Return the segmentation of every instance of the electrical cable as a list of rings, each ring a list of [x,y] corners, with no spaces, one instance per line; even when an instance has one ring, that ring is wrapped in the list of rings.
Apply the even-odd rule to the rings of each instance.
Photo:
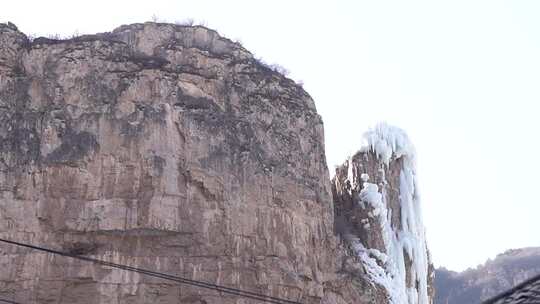
[[[4,303],[17,304],[23,304],[21,303],[12,301],[5,299],[0,298],[0,302]]]
[[[0,238],[0,242],[31,249],[81,260],[101,265],[139,273],[146,275],[180,283],[213,290],[229,294],[275,304],[302,304],[299,302],[293,301],[276,297],[266,295],[229,287],[209,283],[185,278],[149,270],[105,261],[78,255],[55,250],[38,246],[13,241]]]

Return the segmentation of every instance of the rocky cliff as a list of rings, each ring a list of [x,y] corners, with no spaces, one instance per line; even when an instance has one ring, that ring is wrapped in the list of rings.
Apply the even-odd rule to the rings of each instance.
[[[381,124],[364,135],[365,142],[363,148],[341,167],[336,169],[336,175],[333,181],[333,193],[335,206],[336,230],[343,237],[354,253],[359,258],[368,278],[380,287],[390,303],[432,303],[433,293],[433,268],[427,247],[422,217],[416,172],[416,159],[414,147],[402,130],[385,124]]]
[[[483,264],[474,269],[469,269],[460,273],[451,271],[441,268],[436,270],[435,285],[437,291],[435,300],[435,304],[475,304],[493,297],[533,277],[540,275],[540,248],[525,248],[510,250]]]
[[[394,280],[395,286],[409,296],[398,301],[384,284],[374,278],[356,239],[366,238],[368,245],[384,254],[386,232],[378,230],[358,232],[353,217],[341,225],[334,220],[334,204],[325,158],[322,122],[309,95],[292,81],[257,61],[248,51],[205,27],[149,23],[123,26],[111,32],[59,40],[40,38],[31,41],[12,24],[0,24],[0,237],[40,245],[127,265],[140,267],[306,303],[424,303],[430,288],[425,247],[407,247],[403,260],[405,279]],[[0,296],[24,303],[252,303],[238,297],[167,282],[132,273],[6,245],[0,245]],[[395,154],[385,168],[374,152],[367,152],[366,172],[379,182],[383,173],[398,174],[403,159]],[[357,203],[352,191],[345,197],[334,182],[337,213]],[[397,186],[390,185],[392,210],[400,211]],[[395,227],[422,223],[391,221]],[[354,228],[351,233],[335,229],[335,225]],[[420,241],[424,230],[412,228]]]

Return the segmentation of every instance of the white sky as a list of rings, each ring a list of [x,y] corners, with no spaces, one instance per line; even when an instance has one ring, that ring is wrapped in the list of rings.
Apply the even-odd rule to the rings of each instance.
[[[359,146],[362,132],[378,121],[385,121],[404,128],[416,144],[419,156],[419,172],[429,244],[436,265],[458,270],[472,267],[509,248],[540,245],[540,202],[537,194],[540,163],[536,158],[540,153],[539,129],[540,63],[540,1],[457,0],[439,1],[239,1],[41,1],[5,1],[0,11],[0,21],[13,21],[24,33],[36,35],[106,32],[122,24],[147,21],[154,15],[169,22],[191,18],[204,22],[227,37],[241,40],[246,48],[271,63],[278,63],[290,70],[292,78],[303,80],[305,88],[313,97],[325,124],[327,156],[331,170]]]

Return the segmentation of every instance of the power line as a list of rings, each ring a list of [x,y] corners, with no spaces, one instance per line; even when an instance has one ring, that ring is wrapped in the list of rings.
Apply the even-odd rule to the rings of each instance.
[[[17,246],[36,250],[72,258],[110,267],[139,273],[154,277],[207,289],[215,290],[221,292],[270,303],[279,304],[302,304],[299,302],[293,301],[276,297],[256,293],[234,288],[203,282],[153,271],[105,261],[55,250],[38,246],[12,241],[0,238],[0,242],[2,242]]]
[[[5,299],[0,298],[0,302],[4,303],[17,304],[22,304],[17,302],[16,302]]]
[[[270,303],[281,304],[285,303],[292,304],[301,304],[301,303],[284,299],[237,289],[185,278],[170,275],[149,270],[123,265],[82,256],[63,252],[33,245],[2,239],[0,241],[10,244],[59,255],[81,260],[90,262],[101,265],[120,269],[144,274],[155,277],[190,285],[203,288],[210,289],[230,294],[258,300]]]

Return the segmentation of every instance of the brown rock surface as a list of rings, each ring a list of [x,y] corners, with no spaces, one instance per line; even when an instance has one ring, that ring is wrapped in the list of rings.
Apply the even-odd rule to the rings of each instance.
[[[147,23],[122,26],[112,32],[63,40],[40,38],[31,41],[13,25],[0,24],[0,237],[45,246],[109,261],[308,303],[389,303],[385,291],[369,280],[359,257],[335,232],[342,221],[334,220],[334,206],[324,152],[323,124],[310,96],[292,81],[255,60],[247,50],[204,27]],[[256,303],[254,301],[146,277],[141,275],[6,245],[0,245],[0,296],[23,303],[88,304],[117,303]],[[352,202],[345,196],[335,195],[338,220]],[[380,242],[380,235],[356,229],[360,236]]]
[[[306,302],[314,302],[323,297],[324,274],[332,272],[328,248],[332,247],[332,206],[324,151],[322,122],[309,95],[292,81],[258,63],[244,48],[205,28],[146,23],[120,27],[112,32],[62,41],[39,38],[31,42],[14,27],[0,24],[0,233],[2,237],[90,255],[98,258]],[[178,285],[68,259],[2,245],[0,260],[0,293],[25,303],[239,303],[237,299],[209,291]]]

